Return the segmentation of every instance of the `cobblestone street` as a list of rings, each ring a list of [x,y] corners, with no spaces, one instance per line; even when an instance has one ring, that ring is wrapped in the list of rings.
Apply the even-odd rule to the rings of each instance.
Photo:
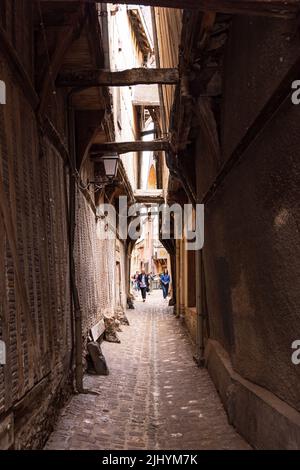
[[[110,369],[110,376],[85,376],[85,387],[101,394],[97,396],[91,394],[74,396],[62,413],[59,421],[47,444],[45,449],[198,449],[245,449],[249,447],[229,424],[218,396],[206,370],[197,368],[193,360],[191,344],[180,321],[173,316],[172,311],[162,299],[160,291],[152,293],[144,304],[138,299],[135,303],[136,309],[128,312],[131,327],[123,326],[120,334],[121,344],[102,342],[102,348]]]

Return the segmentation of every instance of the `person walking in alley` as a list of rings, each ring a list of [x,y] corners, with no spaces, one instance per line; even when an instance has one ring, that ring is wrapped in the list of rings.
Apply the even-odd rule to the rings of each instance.
[[[153,290],[153,286],[154,276],[152,272],[153,271],[151,271],[148,276],[149,284],[148,294],[150,294]]]
[[[140,288],[143,301],[144,303],[146,299],[147,289],[149,289],[149,278],[144,269],[142,269],[142,270],[138,277],[139,288]]]
[[[139,289],[139,280],[138,282],[139,273],[140,272],[136,271],[136,275],[135,273],[132,278],[133,278],[133,286],[135,291],[137,292]]]
[[[167,269],[165,268],[163,273],[160,278],[163,292],[163,298],[166,299],[168,295],[170,282],[170,276]]]

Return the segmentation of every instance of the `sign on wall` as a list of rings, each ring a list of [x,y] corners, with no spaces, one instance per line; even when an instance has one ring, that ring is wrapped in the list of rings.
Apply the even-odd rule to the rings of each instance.
[[[0,104],[6,104],[6,86],[4,81],[0,80]]]
[[[5,365],[6,363],[6,346],[4,342],[5,341],[0,340],[0,365]]]

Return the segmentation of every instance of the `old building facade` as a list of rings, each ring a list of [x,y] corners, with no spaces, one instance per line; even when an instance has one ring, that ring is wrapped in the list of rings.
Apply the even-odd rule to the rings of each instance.
[[[299,287],[297,277],[299,254],[296,225],[299,218],[299,171],[298,144],[299,108],[291,102],[291,85],[297,74],[299,59],[299,28],[296,20],[244,14],[185,11],[155,8],[160,64],[164,67],[179,67],[182,83],[175,89],[163,89],[163,100],[172,145],[168,160],[171,175],[168,184],[170,201],[184,189],[181,203],[205,204],[205,247],[198,253],[186,252],[184,239],[176,242],[176,312],[184,317],[191,334],[198,345],[199,362],[206,364],[220,394],[230,420],[252,445],[263,448],[299,448],[299,369],[291,361],[291,346],[299,329]],[[165,42],[165,34],[172,36],[172,41]]]
[[[97,329],[104,319],[123,312],[131,302],[130,275],[148,262],[147,270],[161,270],[166,260],[172,276],[172,297],[169,303],[177,317],[184,320],[197,351],[195,358],[199,367],[207,367],[222,400],[230,422],[255,449],[300,449],[300,368],[292,360],[292,345],[299,336],[299,128],[300,108],[291,102],[291,83],[299,78],[299,6],[295,0],[274,1],[218,0],[211,2],[191,0],[142,0],[146,7],[131,5],[129,1],[108,5],[103,2],[0,0],[0,426],[0,449],[42,448],[64,403],[73,392],[84,393],[87,346],[93,328]],[[137,201],[150,205],[164,203],[193,206],[194,218],[199,204],[204,204],[204,248],[187,251],[188,237],[174,238],[174,226],[169,240],[162,237],[162,219],[158,222],[156,246],[145,245],[154,238],[154,222],[146,217],[144,236],[138,241],[124,238],[103,205],[112,204],[118,213],[118,196],[126,196],[129,207]],[[105,155],[115,163],[113,174],[108,176],[104,162]]]
[[[1,154],[0,180],[1,202],[1,314],[0,337],[6,351],[6,364],[0,367],[0,408],[1,448],[15,448],[40,447],[44,442],[55,420],[59,407],[75,387],[79,391],[83,389],[82,378],[86,365],[85,360],[88,332],[106,314],[112,315],[117,308],[126,309],[127,262],[126,241],[118,239],[99,210],[101,203],[113,201],[115,190],[108,185],[103,191],[96,190],[97,168],[88,157],[93,145],[114,139],[114,123],[112,117],[112,100],[107,87],[78,90],[59,86],[59,76],[70,71],[96,67],[104,68],[108,50],[106,45],[107,17],[102,14],[103,7],[76,3],[58,4],[20,0],[17,4],[7,1],[1,2],[1,14],[0,67],[1,79],[6,86],[6,104],[0,108],[1,132],[0,146]],[[129,201],[133,201],[133,191],[124,167],[120,161],[117,178],[121,187],[119,193],[127,196]]]

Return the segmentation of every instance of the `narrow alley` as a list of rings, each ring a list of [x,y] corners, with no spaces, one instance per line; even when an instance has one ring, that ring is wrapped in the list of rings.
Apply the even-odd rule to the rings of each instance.
[[[102,350],[109,364],[110,376],[86,376],[84,382],[86,389],[99,393],[99,395],[83,394],[73,397],[64,410],[45,448],[65,450],[86,449],[90,450],[149,449],[248,449],[250,448],[228,423],[226,415],[218,395],[206,369],[199,369],[193,360],[193,352],[190,339],[180,320],[174,317],[172,310],[162,299],[161,291],[156,291],[148,297],[145,304],[140,301],[136,303],[136,309],[127,312],[131,326],[123,326],[120,334],[121,344],[104,342]]]
[[[238,455],[255,456],[255,450],[300,450],[300,82],[300,0],[141,0],[137,5],[128,0],[107,2],[100,0],[0,0],[0,450],[11,451],[31,450],[54,456],[57,449],[98,450],[89,456],[110,451],[196,450],[246,449]]]

